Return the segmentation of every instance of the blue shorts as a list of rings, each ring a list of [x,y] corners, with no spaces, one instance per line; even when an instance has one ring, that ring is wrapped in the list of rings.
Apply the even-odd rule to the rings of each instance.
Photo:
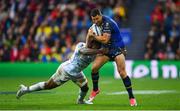
[[[115,57],[123,53],[122,52],[122,51],[120,47],[115,47],[117,48],[109,48],[109,53],[108,54],[104,54],[108,57],[109,57],[110,61],[114,61]]]

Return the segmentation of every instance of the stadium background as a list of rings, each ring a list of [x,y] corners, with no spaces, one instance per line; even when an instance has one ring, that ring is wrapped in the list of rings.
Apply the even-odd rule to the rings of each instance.
[[[133,62],[132,66],[126,69],[132,73],[132,78],[140,78],[138,79],[133,79],[136,90],[141,89],[146,89],[147,83],[143,86],[141,82],[147,82],[151,83],[150,89],[169,89],[179,91],[178,87],[180,74],[180,62],[179,64],[180,56],[180,0],[77,0],[1,0],[0,3],[0,99],[1,97],[0,105],[0,109],[21,109],[17,106],[24,106],[22,109],[44,109],[43,104],[39,104],[39,106],[29,108],[30,104],[26,105],[22,103],[19,105],[14,99],[13,102],[6,100],[10,97],[14,97],[14,96],[19,84],[23,82],[29,85],[35,82],[45,80],[52,75],[60,63],[68,59],[74,50],[76,44],[80,41],[84,41],[88,28],[92,25],[89,14],[91,8],[98,7],[102,10],[103,14],[112,17],[117,22],[120,27],[122,36],[128,50],[127,63]],[[101,70],[102,81],[118,81],[113,79],[114,73],[116,72],[112,63],[107,63]],[[165,100],[162,98],[172,97],[171,93],[169,96],[164,96],[158,101],[163,101],[161,109],[180,109],[180,99],[174,98]],[[128,109],[130,107],[121,105],[121,107],[110,106],[109,108],[96,105],[93,109]],[[139,107],[139,109],[158,109],[155,104],[149,106],[144,104],[147,107]],[[91,87],[90,72],[90,66],[84,71],[88,78]],[[156,67],[157,76],[156,79],[152,79],[153,67]],[[173,101],[172,107],[167,101]],[[136,71],[140,75],[134,75]],[[68,101],[68,102],[72,105],[72,101]],[[56,105],[54,109],[59,109]],[[145,96],[139,97],[139,100]],[[103,103],[100,97],[100,103]],[[48,107],[49,109],[53,109],[53,107]],[[10,108],[7,104],[11,104]],[[103,87],[106,91],[106,87],[102,86]],[[116,91],[119,91],[118,86]],[[81,108],[86,109],[86,106]],[[124,90],[122,86],[121,90]],[[43,102],[40,99],[39,102]],[[122,102],[123,105],[126,102]]]

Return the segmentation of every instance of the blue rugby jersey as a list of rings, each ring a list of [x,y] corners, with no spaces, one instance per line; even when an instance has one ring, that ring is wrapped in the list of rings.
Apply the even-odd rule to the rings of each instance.
[[[105,16],[102,16],[102,26],[101,24],[102,31],[103,33],[107,33],[111,34],[110,39],[111,40],[107,43],[109,44],[105,44],[102,46],[106,47],[111,48],[116,48],[118,47],[123,48],[125,47],[124,43],[122,39],[122,37],[120,33],[120,30],[117,24],[114,20],[109,17]]]

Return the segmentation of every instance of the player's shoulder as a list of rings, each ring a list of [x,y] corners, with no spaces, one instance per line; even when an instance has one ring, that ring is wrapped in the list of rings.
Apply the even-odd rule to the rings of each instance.
[[[78,44],[77,42],[74,52],[74,54],[79,53],[79,50],[83,48],[84,46],[85,48],[85,43],[83,42],[79,42]]]
[[[107,20],[111,18],[105,15],[102,16],[104,20],[105,18]]]
[[[77,49],[84,47],[85,47],[85,43],[83,42],[79,42],[78,44],[77,42],[76,48],[79,48]]]
[[[107,16],[103,15],[103,18],[104,22],[109,22],[109,23],[113,21],[113,19]]]
[[[81,46],[79,47],[84,46],[85,46],[85,43],[84,42],[80,42],[76,44],[78,45],[76,46]]]
[[[111,18],[107,16],[103,15],[103,20],[105,25],[114,25],[115,21]]]
[[[108,27],[110,27],[113,22],[112,21],[110,17],[106,16],[103,15],[103,26]]]

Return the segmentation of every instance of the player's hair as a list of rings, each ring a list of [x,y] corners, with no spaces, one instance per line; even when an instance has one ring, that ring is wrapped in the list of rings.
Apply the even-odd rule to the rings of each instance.
[[[92,8],[90,15],[94,17],[98,15],[102,15],[101,11],[99,10],[101,9],[95,8],[93,10]]]

